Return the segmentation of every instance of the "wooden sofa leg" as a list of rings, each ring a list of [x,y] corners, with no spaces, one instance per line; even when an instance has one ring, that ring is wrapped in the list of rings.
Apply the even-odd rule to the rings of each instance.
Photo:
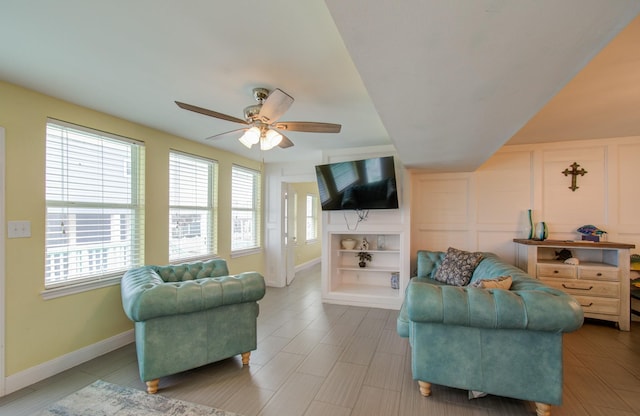
[[[420,381],[418,381],[420,392],[424,397],[432,395],[431,394],[431,383],[426,382],[418,380]]]
[[[147,393],[152,394],[154,394],[158,392],[159,379],[155,379],[146,382],[147,388]]]
[[[242,360],[242,364],[244,365],[248,365],[250,360],[250,356],[251,352],[250,351],[241,354]]]
[[[536,403],[536,408],[537,416],[550,416],[551,414],[551,406],[548,404],[537,402]]]

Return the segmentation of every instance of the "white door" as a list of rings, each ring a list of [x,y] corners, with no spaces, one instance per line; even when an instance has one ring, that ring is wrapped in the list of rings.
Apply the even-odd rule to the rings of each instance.
[[[296,201],[297,197],[295,191],[290,183],[283,183],[283,189],[284,193],[283,198],[283,216],[282,221],[283,227],[285,263],[286,285],[290,285],[293,281],[295,277],[295,248],[297,243],[296,220]]]

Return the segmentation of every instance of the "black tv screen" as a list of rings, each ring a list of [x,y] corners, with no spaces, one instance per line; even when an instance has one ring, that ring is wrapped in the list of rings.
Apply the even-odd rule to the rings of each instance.
[[[394,160],[393,156],[383,157],[319,165],[315,167],[322,210],[358,210],[381,209],[398,209],[398,201]]]

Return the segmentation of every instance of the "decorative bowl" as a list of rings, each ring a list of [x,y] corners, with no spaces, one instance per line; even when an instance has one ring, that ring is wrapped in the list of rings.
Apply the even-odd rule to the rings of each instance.
[[[353,250],[355,247],[357,242],[355,239],[351,238],[345,238],[347,239],[342,239],[341,242],[342,248],[346,250]]]

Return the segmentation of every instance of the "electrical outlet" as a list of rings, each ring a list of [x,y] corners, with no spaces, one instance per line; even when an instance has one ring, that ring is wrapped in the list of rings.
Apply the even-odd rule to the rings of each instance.
[[[30,221],[8,221],[8,225],[7,230],[8,234],[8,238],[27,238],[31,237],[31,225]]]

